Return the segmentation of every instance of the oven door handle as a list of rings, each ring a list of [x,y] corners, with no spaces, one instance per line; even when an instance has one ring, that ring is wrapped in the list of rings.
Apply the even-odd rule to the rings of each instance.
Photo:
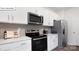
[[[48,37],[42,37],[40,38],[36,38],[32,40],[38,40],[43,39]]]

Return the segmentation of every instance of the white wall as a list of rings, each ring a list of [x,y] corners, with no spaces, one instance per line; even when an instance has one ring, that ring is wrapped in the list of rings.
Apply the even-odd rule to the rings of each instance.
[[[68,36],[67,43],[70,45],[79,45],[79,8],[74,8],[74,7],[68,10],[64,10],[60,12],[57,13],[60,15],[61,19],[63,19],[67,21],[68,29]]]

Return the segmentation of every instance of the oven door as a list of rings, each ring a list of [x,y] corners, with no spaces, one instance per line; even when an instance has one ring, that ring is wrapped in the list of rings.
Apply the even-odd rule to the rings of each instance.
[[[37,38],[32,40],[32,51],[43,51],[47,50],[47,37],[43,37],[41,38]]]

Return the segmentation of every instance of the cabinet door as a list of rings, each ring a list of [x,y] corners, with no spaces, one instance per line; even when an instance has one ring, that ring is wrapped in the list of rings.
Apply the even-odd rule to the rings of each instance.
[[[32,44],[31,40],[27,40],[27,51],[32,51]]]
[[[51,14],[49,10],[45,10],[44,13],[44,20],[43,25],[46,26],[53,26],[53,16],[52,18]]]
[[[48,51],[52,51],[50,50],[54,49],[54,39],[50,33],[47,37],[48,41]]]
[[[58,36],[55,36],[54,42],[55,48],[58,46]]]
[[[47,39],[48,37],[47,41],[48,39],[48,49],[49,51],[55,49],[58,45],[58,35],[48,34]]]
[[[44,26],[48,26],[49,25],[49,21],[48,10],[44,9],[42,9],[41,11],[40,9],[40,14],[43,15],[44,19],[43,17],[43,24]]]
[[[31,40],[28,40],[24,41],[20,41],[9,43],[1,45],[0,46],[0,51],[31,51]]]
[[[53,17],[49,16],[49,21],[48,26],[53,26]]]
[[[53,18],[49,16],[44,16],[44,21],[43,25],[46,26],[53,26]]]
[[[45,26],[49,26],[50,23],[49,18],[46,14],[43,19],[43,25]]]
[[[18,46],[17,46],[11,50],[16,51],[31,51],[31,40],[25,40],[27,41],[19,42],[18,41]]]
[[[27,20],[24,18],[26,17],[25,8],[16,8],[16,11],[12,11],[11,14],[12,19],[12,23],[23,24],[27,24]]]
[[[0,11],[0,22],[9,22],[10,18],[8,12],[6,11]]]
[[[36,7],[27,7],[26,10],[26,12],[30,12],[38,15],[38,8]]]

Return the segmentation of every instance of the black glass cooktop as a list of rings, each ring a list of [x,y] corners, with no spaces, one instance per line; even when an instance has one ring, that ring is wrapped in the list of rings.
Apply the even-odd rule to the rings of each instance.
[[[39,32],[35,32],[37,33],[26,33],[26,36],[28,36],[32,38],[35,38],[46,37],[46,35],[39,35]]]

